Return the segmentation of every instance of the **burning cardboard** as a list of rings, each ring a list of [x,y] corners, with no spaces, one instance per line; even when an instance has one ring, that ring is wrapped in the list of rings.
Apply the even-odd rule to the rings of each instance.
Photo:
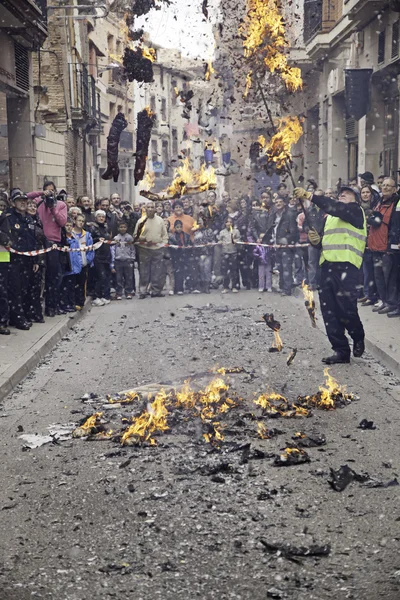
[[[292,466],[296,465],[310,462],[310,458],[306,451],[298,448],[291,448],[287,447],[285,450],[278,455],[276,455],[272,466]]]
[[[311,321],[312,327],[316,328],[316,318],[315,309],[316,307],[314,299],[314,293],[304,281],[302,283],[302,288],[304,296],[305,301],[305,305],[309,315]]]

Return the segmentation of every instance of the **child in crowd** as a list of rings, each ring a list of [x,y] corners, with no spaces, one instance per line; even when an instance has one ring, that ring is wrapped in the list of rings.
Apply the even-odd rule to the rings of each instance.
[[[194,233],[195,261],[196,266],[198,266],[198,271],[196,268],[198,285],[194,291],[194,293],[201,292],[206,293],[210,293],[210,289],[212,274],[212,263],[214,247],[215,237],[214,233],[210,227],[207,220],[202,217],[198,217],[197,228]]]
[[[164,248],[164,256],[166,271],[166,275],[168,278],[169,284],[169,288],[168,295],[174,295],[175,285],[175,279],[174,268],[172,260],[171,253],[169,248]],[[166,226],[169,238],[170,240],[170,223],[168,217],[164,217],[163,219]]]
[[[174,246],[178,246],[178,248],[171,248],[171,254],[173,263],[175,280],[175,293],[179,295],[183,295],[185,279],[187,283],[190,276],[190,272],[188,272],[187,263],[190,264],[185,253],[186,251],[182,249],[193,245],[189,235],[183,231],[183,222],[177,219],[174,224],[174,234],[170,234],[168,243]]]
[[[272,292],[272,270],[271,249],[258,244],[254,249],[253,252],[254,257],[257,259],[258,265],[258,282],[259,292]]]
[[[238,246],[234,243],[240,241],[240,233],[233,224],[233,218],[227,217],[225,224],[225,228],[219,234],[218,239],[222,244],[222,253],[223,293],[229,292],[229,286],[231,283],[232,292],[237,293],[240,286],[239,277]]]
[[[61,286],[60,297],[60,307],[63,312],[75,312],[75,278],[73,272],[73,261],[72,257],[74,253],[65,253],[67,261],[66,260],[65,270]],[[65,225],[66,239],[67,243],[71,249],[75,249],[79,248],[79,242],[72,236],[73,222],[69,216]]]
[[[128,224],[122,220],[118,225],[118,234],[114,237],[114,241],[118,243],[111,247],[112,262],[111,265],[112,272],[116,274],[116,299],[121,301],[124,290],[127,299],[131,299],[135,294],[134,262],[135,260],[135,247],[133,244],[133,237],[127,233]]]
[[[95,274],[95,291],[94,289],[95,298],[92,303],[93,306],[99,307],[110,303],[111,273],[111,248],[109,244],[103,243],[95,252],[94,264]],[[95,213],[95,223],[91,226],[91,231],[94,243],[101,241],[107,241],[111,240],[111,234],[106,223],[106,212],[98,209]]]
[[[72,270],[74,274],[75,309],[80,310],[84,306],[86,298],[86,288],[89,270],[93,265],[95,253],[93,249],[88,251],[81,249],[81,252],[77,252],[71,253]],[[85,219],[84,215],[77,215],[72,231],[72,236],[78,243],[78,248],[93,246],[93,240],[91,234],[84,230],[85,223]]]

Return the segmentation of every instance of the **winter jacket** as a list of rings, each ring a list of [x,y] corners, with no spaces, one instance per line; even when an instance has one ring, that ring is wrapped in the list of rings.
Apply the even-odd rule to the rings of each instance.
[[[195,247],[198,246],[203,246],[207,244],[212,244],[216,242],[216,237],[212,229],[208,228],[206,229],[199,229],[195,231],[194,238],[193,242]],[[199,254],[207,255],[212,255],[214,247],[212,246],[198,248],[196,255],[201,255]]]
[[[80,207],[83,215],[85,217],[85,221],[86,225],[88,225],[95,222],[95,212],[90,208],[88,208]]]
[[[253,232],[252,238],[258,239],[264,235],[268,230],[270,222],[270,216],[271,210],[255,209],[252,213],[252,220],[250,226]]]
[[[115,212],[107,211],[106,214],[106,223],[108,227],[108,229],[112,237],[113,237],[118,234],[118,217],[116,213]]]
[[[295,244],[298,240],[299,234],[296,220],[297,214],[296,212],[286,207],[283,210],[276,232],[276,238],[274,235],[275,223],[275,219],[277,215],[277,211],[275,210],[271,211],[270,216],[269,228],[263,239],[263,243],[268,243],[266,244],[274,243],[281,245]]]
[[[127,224],[127,232],[128,234],[133,236],[135,230],[136,224],[139,219],[139,216],[133,211],[128,213],[123,213],[123,215],[121,221]]]
[[[179,233],[170,234],[169,237],[169,242],[167,242],[171,245],[182,247],[193,246],[193,243],[190,237],[190,235],[182,231],[182,232],[178,234]]]
[[[123,235],[119,234],[114,237],[114,241],[119,243],[111,247],[112,261],[112,268],[114,268],[115,261],[127,263],[133,263],[135,259],[135,247],[133,244],[133,237],[127,233]]]
[[[234,227],[233,227],[232,231],[227,230],[226,228],[221,231],[218,236],[218,240],[222,243],[222,254],[236,254],[238,250],[238,246],[233,242],[237,242],[241,240],[239,231]]]
[[[81,246],[80,241],[83,237],[83,242],[85,246],[89,246],[93,245],[93,239],[90,233],[83,230],[81,236],[77,235],[79,234],[72,233],[72,237],[67,239],[70,248],[79,249]],[[82,252],[71,252],[69,255],[71,268],[70,272],[66,273],[67,275],[76,274],[80,273],[83,267]],[[86,251],[86,258],[87,266],[91,267],[94,261],[95,253],[94,249],[89,251]]]
[[[37,244],[34,219],[28,214],[22,215],[21,213],[17,212],[15,208],[10,208],[6,210],[6,215],[11,234],[11,244],[13,249],[24,252],[38,249],[37,248]],[[35,264],[38,260],[34,260]]]
[[[253,252],[253,256],[257,259],[259,260],[260,264],[268,264],[269,255],[270,253],[270,249],[266,247],[259,245],[258,245],[254,248]]]
[[[106,223],[101,224],[97,223],[92,223],[90,230],[94,243],[98,242],[100,239],[111,240],[111,235],[109,231],[108,227]],[[95,252],[94,263],[107,264],[111,265],[111,245],[103,243]]]
[[[52,208],[48,208],[42,197],[43,191],[29,192],[27,195],[29,199],[34,199],[38,206],[38,215],[42,223],[45,236],[51,242],[61,242],[61,228],[64,227],[67,221],[67,206],[63,201],[57,200]]]

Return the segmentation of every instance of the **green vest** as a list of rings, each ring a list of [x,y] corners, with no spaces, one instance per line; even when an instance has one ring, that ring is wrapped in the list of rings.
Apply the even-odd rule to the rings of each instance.
[[[324,261],[331,262],[347,262],[352,264],[358,268],[360,268],[363,260],[363,256],[366,245],[367,234],[365,214],[363,210],[364,221],[362,230],[357,228],[337,217],[328,215],[325,223],[324,234],[322,240],[322,250],[320,260],[321,265]]]

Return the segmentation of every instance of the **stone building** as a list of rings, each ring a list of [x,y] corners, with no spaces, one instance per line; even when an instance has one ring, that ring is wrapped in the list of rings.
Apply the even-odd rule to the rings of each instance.
[[[396,176],[399,168],[399,105],[400,59],[399,51],[400,35],[400,3],[395,1],[335,0],[306,0],[302,8],[304,39],[292,54],[292,61],[302,69],[305,84],[303,94],[291,104],[293,110],[305,115],[305,134],[296,149],[298,168],[305,176],[315,178],[321,187],[335,186],[340,177],[345,182],[366,171],[372,172],[376,179],[380,174]],[[358,120],[349,114],[345,91],[345,69],[371,69],[371,104],[367,114]],[[358,90],[361,97],[368,93],[368,86],[364,86]]]
[[[36,146],[37,136],[41,134],[40,127],[35,127],[35,109],[32,88],[32,53],[44,43],[48,32],[46,6],[46,0],[0,0],[0,186],[4,189],[18,186],[26,190],[32,190],[37,185],[37,173]]]

